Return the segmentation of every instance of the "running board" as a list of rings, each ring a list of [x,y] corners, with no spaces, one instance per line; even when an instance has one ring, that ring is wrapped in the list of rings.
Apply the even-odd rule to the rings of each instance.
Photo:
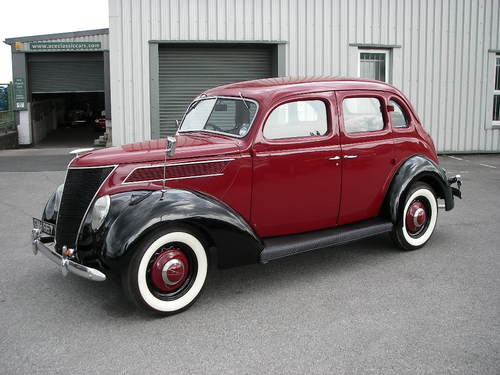
[[[379,218],[374,218],[355,223],[332,228],[305,233],[273,237],[264,240],[264,248],[261,253],[260,259],[261,263],[266,263],[270,261],[288,256],[332,246],[339,245],[369,237],[389,232],[393,229],[393,225],[391,221]]]

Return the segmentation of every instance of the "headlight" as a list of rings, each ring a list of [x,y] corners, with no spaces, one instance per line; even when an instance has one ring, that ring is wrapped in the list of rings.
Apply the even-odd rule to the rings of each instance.
[[[110,205],[110,199],[109,194],[101,197],[96,200],[92,209],[91,220],[91,226],[94,231],[99,229],[103,223],[108,213]]]
[[[61,184],[53,194],[47,203],[44,212],[44,220],[55,222],[59,208],[61,200],[62,192],[63,192],[64,184]]]

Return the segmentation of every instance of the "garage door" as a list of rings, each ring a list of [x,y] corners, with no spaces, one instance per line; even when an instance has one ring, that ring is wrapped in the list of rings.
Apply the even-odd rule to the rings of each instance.
[[[159,45],[159,85],[160,137],[164,137],[175,133],[176,127],[175,120],[181,120],[187,106],[198,94],[209,88],[220,85],[246,80],[271,77],[273,72],[273,55],[271,46],[258,46],[254,45],[242,46],[202,46],[198,47],[188,46],[183,47]]]
[[[53,93],[76,92],[104,92],[104,70],[103,53],[97,53],[83,52],[81,53],[31,53],[29,56],[29,73],[31,89],[31,93]]]

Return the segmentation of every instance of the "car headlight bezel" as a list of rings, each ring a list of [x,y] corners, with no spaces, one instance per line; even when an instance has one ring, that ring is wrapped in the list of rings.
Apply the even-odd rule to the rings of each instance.
[[[99,230],[103,224],[109,212],[111,200],[109,195],[105,195],[98,198],[94,203],[92,207],[91,214],[91,227],[93,231]]]
[[[64,184],[61,184],[52,195],[47,202],[43,212],[43,219],[48,221],[55,222],[60,207],[61,199],[64,187]]]

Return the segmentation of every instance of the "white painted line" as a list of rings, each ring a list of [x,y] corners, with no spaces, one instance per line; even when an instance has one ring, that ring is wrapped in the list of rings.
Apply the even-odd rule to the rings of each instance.
[[[486,164],[482,164],[480,163],[479,165],[490,168],[492,168],[496,169],[498,167],[490,165]]]
[[[448,156],[448,157],[456,160],[460,160],[460,161],[464,160],[464,159],[457,157],[449,155]]]

